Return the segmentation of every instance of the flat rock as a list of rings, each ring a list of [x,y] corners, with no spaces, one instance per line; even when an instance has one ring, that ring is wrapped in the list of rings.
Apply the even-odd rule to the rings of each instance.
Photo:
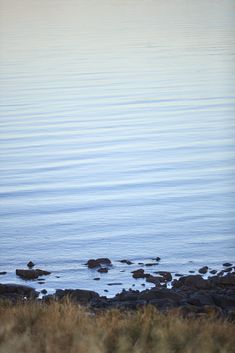
[[[22,278],[22,279],[29,280],[36,279],[41,276],[46,275],[50,275],[51,273],[52,272],[42,270],[40,269],[34,269],[36,270],[30,269],[26,270],[22,269],[16,269],[16,275]]]
[[[2,271],[1,270],[0,275],[6,275],[8,273],[6,271]]]
[[[228,262],[224,263],[223,264],[224,267],[228,267],[232,266],[232,264]]]

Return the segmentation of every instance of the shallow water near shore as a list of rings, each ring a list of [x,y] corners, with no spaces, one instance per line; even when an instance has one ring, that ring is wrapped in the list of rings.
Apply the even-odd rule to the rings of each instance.
[[[142,281],[132,281],[130,272],[139,267],[138,262],[151,262],[151,258],[160,256],[162,261],[148,272],[162,270],[185,273],[205,265],[219,270],[224,261],[235,262],[234,166],[235,146],[234,138],[235,78],[234,61],[235,47],[234,2],[229,0],[221,1],[164,1],[65,1],[1,1],[1,82],[0,128],[1,134],[0,167],[1,171],[0,190],[0,271],[8,271],[7,275],[0,277],[1,282],[23,282],[15,277],[15,269],[23,267],[31,259],[41,268],[53,271],[44,284],[27,283],[51,291],[57,288],[84,288],[97,290],[101,293],[108,289],[110,295],[135,283],[135,288],[141,288]],[[98,275],[84,266],[88,258],[110,257],[115,266],[97,282],[93,280]],[[127,258],[136,263],[132,266],[122,265],[116,261]],[[108,286],[109,283],[123,283],[116,286]]]

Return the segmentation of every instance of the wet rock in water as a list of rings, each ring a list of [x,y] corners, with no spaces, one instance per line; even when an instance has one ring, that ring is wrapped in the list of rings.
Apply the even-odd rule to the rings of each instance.
[[[211,269],[210,274],[216,274],[217,272],[217,270],[212,270]]]
[[[101,267],[101,265],[106,265],[111,266],[112,264],[111,260],[108,258],[100,258],[96,259],[92,259],[88,260],[89,261],[85,264],[89,267],[88,268],[92,269],[97,267]]]
[[[205,266],[201,268],[198,270],[199,273],[204,274],[208,272],[208,266]]]
[[[159,285],[161,284],[159,283],[161,283],[159,279],[161,277],[155,276],[150,275],[146,277],[146,282],[152,283],[156,285],[156,286]]]
[[[101,267],[103,268],[99,268],[98,271],[100,273],[107,273],[108,272],[108,268],[107,268]]]
[[[222,264],[224,265],[222,266],[227,267],[231,267],[232,265],[232,264],[227,262]]]
[[[45,281],[38,281],[38,284],[45,284]]]
[[[130,265],[134,264],[132,261],[124,259],[125,260],[121,260],[118,262],[124,263],[128,265]]]
[[[120,272],[125,272],[125,270],[120,270]]]
[[[72,300],[77,302],[86,304],[92,301],[92,300],[96,300],[100,298],[98,293],[94,292],[94,291],[78,289],[67,289],[63,290],[59,289],[60,290],[56,290],[55,297],[58,299],[63,299],[67,297]]]
[[[176,273],[175,276],[178,277],[182,277],[184,275],[182,274]]]
[[[156,261],[160,261],[162,259],[160,257],[156,257]]]
[[[109,283],[106,285],[110,286],[121,285],[123,284],[119,282],[115,282],[113,283]]]
[[[207,289],[211,288],[211,285],[209,281],[205,280],[199,275],[187,275],[189,276],[184,276],[179,278],[178,280],[174,280],[172,284],[173,284],[173,288],[179,288],[183,286],[184,286],[197,289]]]
[[[0,284],[0,296],[1,298],[12,299],[21,299],[28,298],[26,299],[36,298],[39,294],[34,288],[27,286],[15,284]]]
[[[110,292],[106,289],[104,289],[104,292]]]
[[[32,268],[36,265],[31,261],[30,260],[27,264],[28,269],[29,268]]]
[[[189,270],[189,273],[195,273],[195,271],[193,270]]]
[[[142,262],[138,262],[138,265],[144,265],[144,263]]]
[[[146,275],[145,274],[143,269],[137,269],[139,270],[132,271],[132,277],[136,279],[141,278],[145,278]]]
[[[92,279],[95,280],[97,281],[101,279],[98,277]]]
[[[154,273],[161,275],[166,281],[170,281],[172,280],[172,276],[170,272],[164,271],[158,271]]]
[[[2,271],[1,270],[0,275],[6,275],[8,273],[6,271]]]
[[[228,267],[222,271],[224,271],[224,273],[231,272],[232,272],[233,268],[234,267]]]
[[[56,278],[60,278],[60,276],[55,276]]]
[[[44,290],[41,290],[42,295],[43,294],[47,294],[47,290],[46,289],[42,289]]]
[[[141,286],[145,287],[145,283],[142,283]]]
[[[16,275],[22,278],[22,279],[29,280],[36,279],[41,276],[46,275],[50,275],[51,273],[52,272],[42,270],[40,269],[34,269],[36,270],[31,269],[27,270],[21,269],[16,269]]]

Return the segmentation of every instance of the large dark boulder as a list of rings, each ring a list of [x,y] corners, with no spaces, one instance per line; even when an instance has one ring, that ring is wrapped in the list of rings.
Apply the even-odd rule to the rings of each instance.
[[[150,275],[146,275],[146,282],[152,283],[156,285],[160,285],[161,283],[165,282],[163,278],[164,277]]]
[[[128,291],[124,290],[120,293],[116,294],[116,296],[114,298],[115,301],[137,301],[139,297],[140,293],[139,291],[130,290]]]
[[[48,275],[52,274],[50,273],[52,272],[42,270],[40,269],[34,269],[36,270],[30,269],[26,269],[28,270],[22,269],[16,269],[16,275],[20,277],[25,280],[29,280],[36,279],[41,276]]]
[[[215,286],[222,287],[226,287],[235,286],[235,276],[232,274],[228,273],[227,275],[223,276],[215,276],[210,278],[208,282],[212,285]]]
[[[140,293],[139,298],[141,300],[145,300],[150,301],[156,299],[169,299],[177,303],[184,299],[184,295],[180,293],[178,293],[170,289],[164,288],[153,288],[150,290],[146,290]]]
[[[230,307],[235,307],[235,293],[230,295],[228,295],[220,293],[216,293],[212,295],[214,301],[216,305],[223,308],[224,309]]]
[[[39,294],[35,289],[29,286],[20,285],[16,284],[0,284],[0,297],[5,298],[10,298],[8,299],[15,298],[23,299],[26,298],[28,299],[32,298],[36,298]]]
[[[60,290],[56,290],[55,297],[58,299],[63,299],[67,297],[72,300],[78,302],[85,304],[91,302],[92,300],[96,300],[99,299],[99,294],[93,291],[88,290],[76,289],[67,289],[63,290],[59,289]]]
[[[208,280],[204,280],[200,275],[187,275],[189,276],[184,276],[178,279],[173,281],[173,288],[179,288],[183,286],[192,288],[197,289],[207,289],[211,288],[211,285],[209,281]]]
[[[213,305],[215,304],[213,298],[210,294],[206,293],[197,292],[193,292],[190,296],[190,298],[186,301],[190,304],[199,306],[208,305]]]

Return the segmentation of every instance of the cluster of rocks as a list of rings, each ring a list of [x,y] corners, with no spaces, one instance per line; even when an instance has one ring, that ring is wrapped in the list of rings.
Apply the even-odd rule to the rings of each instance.
[[[112,298],[104,297],[93,291],[75,289],[57,290],[54,295],[46,296],[42,299],[46,301],[57,300],[61,300],[68,298],[81,304],[86,304],[93,308],[98,309],[118,308],[119,309],[133,309],[150,304],[156,306],[160,311],[165,311],[177,308],[181,311],[183,315],[198,316],[213,314],[222,317],[227,317],[235,321],[235,272],[229,273],[224,276],[214,276],[208,279],[204,279],[199,275],[190,275],[181,277],[177,280],[173,280],[172,288],[168,288],[160,286],[156,286],[153,288],[142,291],[134,290],[124,290]]]
[[[146,281],[155,285],[155,287],[141,291],[130,289],[117,294],[112,298],[108,298],[90,290],[74,289],[59,289],[52,295],[47,295],[46,288],[40,292],[45,296],[41,299],[38,298],[40,293],[33,288],[25,285],[9,284],[0,284],[0,299],[7,299],[13,302],[29,300],[41,300],[48,302],[55,300],[60,301],[68,298],[82,305],[88,305],[94,309],[118,308],[121,309],[133,309],[150,304],[155,306],[160,310],[164,311],[177,308],[185,315],[189,315],[198,316],[214,314],[222,317],[228,317],[235,322],[235,267],[230,263],[224,263],[222,271],[211,270],[206,266],[201,267],[198,271],[199,274],[192,274],[188,275],[176,274],[174,281],[171,273],[167,271],[157,271],[150,274],[145,272],[145,269],[140,268],[131,272],[133,279],[145,279]],[[50,275],[49,271],[38,269],[33,269],[34,264],[31,260],[27,265],[28,269],[16,269],[16,275],[25,280],[33,280],[46,275]],[[107,258],[89,259],[85,265],[90,269],[95,270],[101,273],[106,273],[111,269],[113,265],[110,259]],[[124,259],[119,262],[128,265],[133,265],[132,261]],[[151,265],[157,264],[161,258],[154,258],[155,262]],[[212,274],[206,280],[202,277],[207,274]],[[121,283],[110,283],[107,285],[121,285]]]
[[[162,279],[152,288],[141,291],[135,290],[124,290],[120,293],[116,294],[113,298],[108,298],[100,295],[94,291],[78,289],[59,289],[52,295],[45,295],[42,299],[38,299],[39,293],[34,289],[27,286],[12,284],[0,284],[0,298],[8,299],[15,301],[30,299],[35,299],[47,302],[56,301],[62,301],[67,298],[82,305],[87,305],[91,308],[96,309],[108,309],[112,308],[125,309],[133,309],[150,304],[156,307],[161,311],[166,311],[174,309],[178,309],[184,316],[203,316],[212,314],[221,317],[226,317],[235,322],[235,272],[233,267],[233,270],[222,275],[216,275],[205,279],[200,275],[192,275],[182,276],[178,279],[172,280],[172,288],[166,288],[164,281],[170,280],[170,272],[158,271],[158,273]],[[143,271],[138,270],[138,273],[133,271],[134,278],[139,278],[140,275],[147,276]]]

